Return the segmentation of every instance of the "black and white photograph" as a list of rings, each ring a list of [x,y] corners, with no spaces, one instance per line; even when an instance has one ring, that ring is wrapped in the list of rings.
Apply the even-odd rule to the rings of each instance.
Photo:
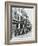
[[[11,36],[11,41],[14,40],[15,41],[17,41],[20,40],[18,41],[23,40],[32,40],[32,19],[33,11],[33,7],[29,8],[28,7],[26,8],[12,7],[12,14],[11,12],[12,16],[12,19],[11,17],[12,21],[12,25]]]

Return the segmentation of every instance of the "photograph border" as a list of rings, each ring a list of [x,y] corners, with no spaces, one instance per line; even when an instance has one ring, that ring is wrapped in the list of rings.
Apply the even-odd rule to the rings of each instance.
[[[26,2],[12,2],[12,1],[7,1],[5,2],[5,44],[12,45],[12,44],[23,44],[26,43],[27,44],[27,43],[37,43],[37,4],[36,3],[26,3]],[[9,36],[10,34],[9,34],[10,31],[9,31],[9,14],[11,15],[11,6],[13,6],[14,5],[18,7],[18,5],[20,5],[21,4],[22,5],[23,4],[25,8],[25,5],[28,5],[29,6],[30,5],[30,6],[32,5],[35,6],[35,41],[24,41],[22,42],[22,41],[16,43],[11,43],[9,41],[11,39],[9,38],[10,36]],[[10,9],[9,6],[10,6]],[[10,14],[9,11],[10,11]],[[14,4],[12,5],[12,4]],[[17,5],[17,4],[19,4]],[[10,17],[11,18],[11,16]]]

